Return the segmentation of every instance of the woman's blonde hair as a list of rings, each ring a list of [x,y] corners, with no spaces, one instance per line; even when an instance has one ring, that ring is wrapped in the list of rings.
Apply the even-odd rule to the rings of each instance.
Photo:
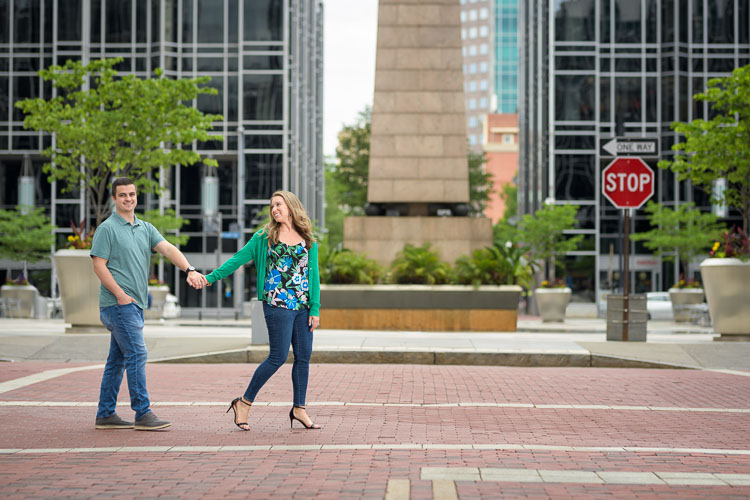
[[[280,190],[273,193],[270,200],[277,196],[282,198],[289,210],[293,228],[302,236],[305,241],[306,249],[310,249],[314,240],[312,229],[312,224],[302,204],[296,195],[290,191]],[[269,222],[265,225],[264,230],[268,237],[270,244],[276,244],[279,240],[279,233],[281,225],[275,220],[271,214],[271,204],[269,200],[269,214],[270,218]]]

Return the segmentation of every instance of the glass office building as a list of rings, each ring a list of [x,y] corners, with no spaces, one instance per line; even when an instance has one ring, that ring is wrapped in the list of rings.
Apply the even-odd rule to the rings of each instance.
[[[584,243],[564,258],[567,275],[571,276],[574,292],[580,299],[595,300],[599,290],[617,288],[620,250],[621,214],[600,194],[600,172],[613,159],[600,149],[602,144],[614,137],[644,137],[660,139],[660,157],[644,158],[656,172],[654,200],[670,206],[691,200],[704,211],[712,211],[710,197],[687,182],[678,182],[673,173],[656,168],[657,159],[670,158],[676,138],[669,125],[675,121],[687,121],[708,116],[707,103],[693,101],[692,96],[704,89],[708,78],[727,75],[735,68],[750,63],[750,3],[746,0],[543,0],[521,3],[520,135],[519,212],[532,213],[546,203],[580,205],[577,226],[568,232],[585,234]],[[639,244],[631,244],[634,290],[639,292],[669,288],[678,277],[677,263],[665,263]],[[638,232],[649,229],[642,209],[635,213],[633,231]],[[739,217],[729,211],[728,222]]]
[[[218,95],[202,95],[192,104],[203,112],[221,114],[224,121],[214,123],[214,132],[220,132],[226,140],[193,145],[196,151],[219,162],[219,169],[208,169],[198,165],[190,167],[162,167],[163,196],[140,196],[140,209],[172,208],[190,223],[181,232],[191,237],[182,249],[195,266],[209,271],[243,245],[263,218],[272,191],[283,188],[296,192],[319,227],[323,227],[322,88],[322,0],[0,0],[0,208],[11,208],[18,203],[17,187],[20,174],[34,177],[34,204],[47,208],[61,239],[70,231],[70,223],[89,216],[82,191],[62,194],[60,185],[48,183],[42,171],[40,150],[50,145],[51,137],[23,129],[23,113],[12,105],[23,98],[52,96],[53,88],[36,74],[39,69],[71,59],[86,61],[102,58],[123,57],[118,71],[148,78],[156,68],[163,68],[167,78],[211,77],[210,85],[218,90]],[[186,289],[183,278],[167,265],[160,271],[184,307],[212,308],[220,305],[237,311],[253,287],[251,273],[240,273],[235,280],[226,280],[223,286],[201,293]],[[205,194],[218,184],[218,216],[206,217]],[[44,295],[54,294],[49,277],[46,288],[42,279],[35,280]],[[49,263],[36,266],[36,277],[53,272]],[[18,269],[19,263],[3,262],[0,267]],[[220,231],[229,238],[217,238]]]
[[[518,84],[519,62],[518,30],[519,26],[519,0],[495,0],[494,11],[494,53],[495,57],[494,66],[494,109],[497,114],[518,113]]]

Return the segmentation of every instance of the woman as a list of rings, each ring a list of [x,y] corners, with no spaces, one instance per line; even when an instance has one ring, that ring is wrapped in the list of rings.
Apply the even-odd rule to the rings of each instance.
[[[247,420],[249,410],[258,392],[268,380],[286,361],[291,343],[294,354],[294,362],[292,370],[293,406],[289,413],[290,425],[297,419],[306,429],[320,429],[306,413],[305,404],[309,367],[314,331],[319,325],[319,292],[318,245],[313,239],[311,222],[298,198],[289,191],[277,191],[272,196],[270,203],[270,221],[262,230],[255,233],[250,242],[219,268],[204,277],[199,275],[194,281],[196,288],[211,284],[232,274],[238,267],[253,261],[256,267],[259,300],[263,301],[264,314],[268,329],[270,354],[256,370],[243,396],[233,399],[227,412],[234,410],[234,423],[244,431],[250,430]]]

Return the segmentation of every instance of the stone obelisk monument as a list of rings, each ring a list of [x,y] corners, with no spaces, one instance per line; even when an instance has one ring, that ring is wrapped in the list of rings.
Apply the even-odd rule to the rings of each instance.
[[[366,254],[384,264],[389,264],[406,243],[418,245],[430,242],[444,261],[453,262],[458,256],[492,244],[491,220],[487,218],[466,217],[469,199],[466,126],[464,104],[459,0],[379,0],[374,98],[371,133],[367,217],[349,217],[344,222],[344,247]]]

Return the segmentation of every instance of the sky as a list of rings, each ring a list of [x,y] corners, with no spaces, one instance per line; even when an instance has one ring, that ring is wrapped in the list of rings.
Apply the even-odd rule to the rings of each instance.
[[[344,125],[354,123],[358,114],[367,105],[372,105],[374,84],[375,56],[377,24],[377,0],[324,0],[324,111],[323,151],[326,156],[334,156],[338,133]]]

